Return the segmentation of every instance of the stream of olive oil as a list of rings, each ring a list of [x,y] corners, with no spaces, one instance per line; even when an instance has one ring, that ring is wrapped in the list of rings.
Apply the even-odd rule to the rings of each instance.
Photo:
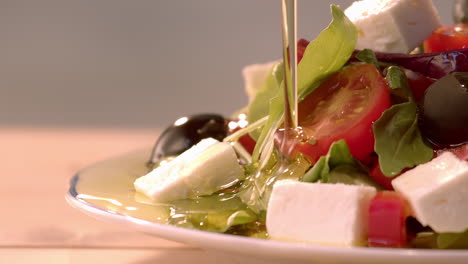
[[[210,210],[218,218],[228,217],[234,211],[246,209],[235,193],[223,192],[206,197],[200,197],[199,199],[174,201],[169,203],[158,203],[135,191],[133,183],[136,179],[148,173],[147,163],[149,159],[151,150],[149,149],[132,153],[96,164],[80,172],[76,186],[77,198],[110,212],[155,222],[197,228],[203,230],[209,221],[211,228],[216,226],[216,221],[210,220]],[[283,53],[285,60],[284,82],[285,86],[284,94],[285,110],[285,137],[291,138],[291,133],[295,133],[297,128],[297,106],[296,75],[297,56],[296,47],[296,0],[282,0]],[[256,223],[258,227],[257,233],[261,233],[265,227]],[[234,232],[243,235],[250,235],[234,230]],[[207,230],[211,232],[220,230]],[[193,221],[189,218],[197,218]],[[223,212],[218,212],[222,208]]]
[[[296,17],[297,11],[297,4],[296,0],[282,0],[282,28],[283,50],[283,63],[284,61],[283,73],[284,122],[282,127],[276,135],[283,138],[280,139],[281,145],[279,146],[282,156],[280,161],[284,170],[294,158],[294,150],[302,135],[302,131],[298,123],[298,102],[297,79],[297,21]]]

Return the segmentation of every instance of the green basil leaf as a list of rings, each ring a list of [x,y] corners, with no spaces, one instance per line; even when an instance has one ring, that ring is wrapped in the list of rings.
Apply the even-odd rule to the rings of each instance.
[[[431,148],[425,144],[422,137],[417,124],[417,106],[414,102],[410,101],[393,106],[385,111],[379,119],[374,123],[373,128],[375,139],[375,150],[379,157],[379,162],[381,169],[385,176],[389,177],[393,177],[399,174],[403,169],[413,167],[420,164],[425,163],[431,160],[433,156],[433,152]]]
[[[403,96],[398,93],[395,94],[400,97],[404,97],[405,100],[414,101],[414,98],[412,92],[410,88],[405,74],[401,68],[397,66],[391,66],[386,69],[386,75],[385,79],[386,79],[389,85],[392,90],[401,90],[404,94]]]
[[[367,172],[360,167],[353,166],[348,164],[344,164],[336,167],[330,171],[328,178],[328,183],[339,183],[351,185],[355,185],[372,186],[379,190],[384,189],[379,185],[371,178]]]
[[[301,179],[301,181],[308,182],[336,183],[340,183],[352,185],[364,185],[373,186],[377,188],[380,188],[377,183],[370,178],[364,166],[357,161],[351,154],[348,146],[344,140],[341,140],[333,143],[330,147],[329,151],[326,156],[322,156],[314,165],[312,168],[307,171]]]
[[[302,59],[298,66],[298,96],[300,100],[317,88],[321,80],[342,68],[351,56],[355,48],[358,36],[356,27],[345,15],[343,11],[336,5],[331,5],[332,15],[333,19],[329,26],[324,30],[320,34],[314,41],[310,42],[305,51]]]
[[[357,39],[357,30],[353,23],[348,19],[340,8],[334,5],[331,5],[333,19],[329,26],[319,34],[319,36],[307,46],[302,59],[298,66],[298,97],[299,101],[318,87],[325,77],[341,69],[353,53]],[[268,114],[269,118],[260,135],[257,141],[256,147],[252,156],[254,162],[262,159],[261,164],[265,163],[264,159],[268,159],[272,153],[273,147],[273,137],[275,132],[278,128],[282,121],[284,113],[283,84],[281,84],[279,90],[275,87],[270,89],[276,89],[276,96],[269,98]],[[262,108],[258,107],[255,111],[260,112],[264,111],[264,102]],[[249,114],[253,114],[257,117],[262,115],[249,110]],[[265,98],[260,100],[267,100]]]
[[[306,182],[317,182],[327,177],[330,171],[330,168],[327,161],[327,156],[323,156],[319,158],[319,159],[314,165],[314,166],[305,173],[301,179],[301,181]]]
[[[357,59],[363,62],[372,64],[378,69],[380,69],[380,65],[378,61],[374,52],[375,51],[373,51],[369,49],[366,49],[359,51],[355,56]]]
[[[283,76],[283,62],[279,62],[273,66],[266,78],[262,88],[258,92],[248,107],[248,111],[247,116],[249,124],[251,124],[264,117],[268,115],[269,111],[270,100],[276,96],[279,92]],[[255,131],[250,133],[253,138],[257,139],[259,135],[259,131]]]
[[[445,249],[468,249],[468,229],[467,231],[460,233],[442,233],[438,234],[437,239],[437,244],[438,248]]]
[[[234,194],[228,194],[223,196],[215,195],[206,196],[197,198],[195,202],[188,199],[184,200],[180,200],[173,202],[173,210],[168,220],[169,224],[183,227],[200,229],[207,231],[224,233],[230,228],[234,226],[250,223],[257,220],[257,215],[252,211]]]

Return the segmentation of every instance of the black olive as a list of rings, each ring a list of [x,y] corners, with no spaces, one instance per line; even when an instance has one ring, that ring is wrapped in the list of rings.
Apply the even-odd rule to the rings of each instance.
[[[468,142],[468,73],[453,73],[442,78],[430,86],[425,93],[422,102],[420,116],[420,123],[421,132],[425,138],[435,145],[434,146],[439,148],[459,145]]]
[[[205,138],[211,137],[221,141],[227,136],[228,132],[227,122],[223,116],[215,114],[200,114],[191,116],[179,118],[170,126],[164,130],[154,146],[150,160],[150,162],[155,163],[162,159],[180,154]]]

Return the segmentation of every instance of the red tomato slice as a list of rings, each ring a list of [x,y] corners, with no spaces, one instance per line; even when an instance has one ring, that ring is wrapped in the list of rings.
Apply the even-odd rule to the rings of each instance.
[[[455,25],[443,26],[435,30],[431,36],[424,42],[424,52],[438,52],[455,49],[468,48],[468,24],[457,24]]]
[[[391,181],[410,169],[412,168],[406,168],[402,170],[403,171],[399,174],[393,177],[389,177],[385,176],[381,170],[378,160],[376,160],[370,172],[369,176],[376,182],[381,186],[388,190],[394,190],[393,186],[391,185]]]
[[[347,143],[353,156],[360,160],[364,160],[374,151],[374,138],[372,130],[372,125],[391,104],[388,84],[373,64],[360,64],[346,67],[329,78],[299,104],[298,114],[299,125],[303,130],[303,137],[297,146],[298,150],[308,156],[314,163],[321,156],[326,155],[331,144],[337,140],[344,139]]]
[[[256,141],[248,134],[245,135],[239,138],[238,142],[251,154],[253,153],[256,143]]]
[[[411,90],[416,101],[419,101],[423,96],[428,87],[433,84],[436,80],[427,77],[419,73],[406,69],[404,71],[408,81],[408,84]]]
[[[381,191],[371,201],[369,209],[368,236],[368,242],[369,246],[380,247],[401,247],[405,246],[407,242],[406,221],[407,217],[410,216],[410,210],[407,201],[398,193],[390,191]]]
[[[391,181],[395,178],[386,177],[381,170],[378,161],[376,163],[370,172],[370,177],[381,186],[388,190],[393,190],[393,186],[391,185]]]
[[[299,63],[302,59],[305,51],[309,43],[309,41],[305,39],[300,39],[297,44],[297,62]]]
[[[251,154],[253,153],[256,143],[256,141],[248,134],[244,135],[238,139],[238,141],[244,148],[247,151]],[[241,129],[242,125],[240,124],[242,121],[245,122],[245,119],[241,120],[230,120],[228,123],[229,130],[228,133],[229,135],[234,133]]]

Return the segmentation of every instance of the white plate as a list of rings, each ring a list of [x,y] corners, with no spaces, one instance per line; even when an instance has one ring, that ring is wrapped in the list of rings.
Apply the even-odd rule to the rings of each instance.
[[[415,263],[434,264],[446,263],[451,264],[468,264],[468,250],[442,250],[408,249],[360,248],[344,248],[276,241],[199,231],[156,223],[116,213],[90,203],[79,197],[76,187],[80,180],[80,172],[72,180],[66,198],[70,205],[83,212],[98,219],[123,225],[130,228],[163,238],[192,245],[221,254],[229,254],[230,259],[235,258],[241,263],[290,263],[319,263],[350,264],[354,263],[364,264],[368,263],[397,264]],[[83,171],[98,170],[101,164],[110,164],[109,161],[99,163]],[[124,162],[118,162],[120,167],[113,168],[114,170],[127,169]],[[113,160],[122,160],[121,156]]]

